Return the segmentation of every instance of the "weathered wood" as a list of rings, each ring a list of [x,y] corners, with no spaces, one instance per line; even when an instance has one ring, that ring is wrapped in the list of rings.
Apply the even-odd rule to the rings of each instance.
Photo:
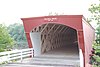
[[[72,35],[71,36],[72,32],[74,36],[74,34],[73,31],[71,28],[64,25],[57,24],[53,23],[47,23],[49,24],[44,24],[40,26],[33,29],[33,32],[41,32],[41,46],[42,44],[41,51],[42,53],[46,52],[50,50],[54,50],[53,49],[61,47],[67,45],[65,44],[69,44],[74,41],[70,41],[72,38],[70,38]],[[77,40],[76,36],[75,38],[75,42]],[[73,38],[74,39],[74,37]]]

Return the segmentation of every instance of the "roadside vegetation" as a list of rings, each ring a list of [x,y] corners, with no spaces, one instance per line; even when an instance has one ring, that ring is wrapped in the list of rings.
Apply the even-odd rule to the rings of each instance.
[[[0,52],[7,51],[9,51],[13,49],[21,49],[29,47],[28,46],[27,42],[24,31],[24,28],[22,24],[14,23],[16,24],[9,25],[8,27],[2,24],[0,24]]]
[[[23,25],[18,23],[14,23],[16,24],[12,24],[7,27],[9,33],[12,39],[13,38],[15,42],[15,43],[13,47],[13,49],[21,49],[29,47],[28,46],[28,45],[25,34]]]
[[[95,28],[95,33],[96,37],[95,41],[93,45],[94,52],[93,52],[91,64],[95,67],[100,67],[100,0],[99,0],[99,4],[91,4],[90,8],[89,9],[89,10],[91,14],[91,16],[88,21],[91,23],[92,22],[96,23],[97,25],[96,30]]]
[[[12,48],[14,44],[14,39],[10,37],[10,34],[8,32],[7,27],[2,24],[0,24],[0,52],[4,51],[8,51],[8,50],[12,49]]]

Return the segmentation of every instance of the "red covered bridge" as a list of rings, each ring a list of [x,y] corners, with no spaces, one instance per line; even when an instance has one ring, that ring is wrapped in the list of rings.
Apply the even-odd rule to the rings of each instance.
[[[30,48],[34,47],[34,57],[50,57],[48,58],[53,57],[51,58],[56,57],[61,58],[65,57],[66,60],[70,60],[70,59],[74,62],[78,61],[76,65],[80,65],[80,67],[91,67],[91,65],[89,65],[90,57],[89,55],[91,54],[93,39],[94,41],[94,35],[95,33],[93,28],[85,19],[82,15],[59,15],[57,16],[48,16],[38,17],[26,18],[22,18],[22,19],[24,26],[25,32],[27,39],[29,47]],[[67,61],[64,63],[68,63]],[[69,64],[71,64],[70,62]]]

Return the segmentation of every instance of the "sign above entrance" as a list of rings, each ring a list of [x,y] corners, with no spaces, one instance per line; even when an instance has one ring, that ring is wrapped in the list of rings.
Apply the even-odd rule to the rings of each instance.
[[[57,21],[57,18],[44,18],[44,21],[49,22],[53,22]]]

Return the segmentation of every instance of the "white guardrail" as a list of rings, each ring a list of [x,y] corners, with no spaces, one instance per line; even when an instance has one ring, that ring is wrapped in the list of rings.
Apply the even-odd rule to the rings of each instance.
[[[25,58],[29,57],[27,58],[32,57],[33,57],[33,48],[27,48],[29,49],[16,50],[3,52],[0,52],[0,63],[6,62],[10,62],[9,61],[18,59],[22,61],[24,57]]]

